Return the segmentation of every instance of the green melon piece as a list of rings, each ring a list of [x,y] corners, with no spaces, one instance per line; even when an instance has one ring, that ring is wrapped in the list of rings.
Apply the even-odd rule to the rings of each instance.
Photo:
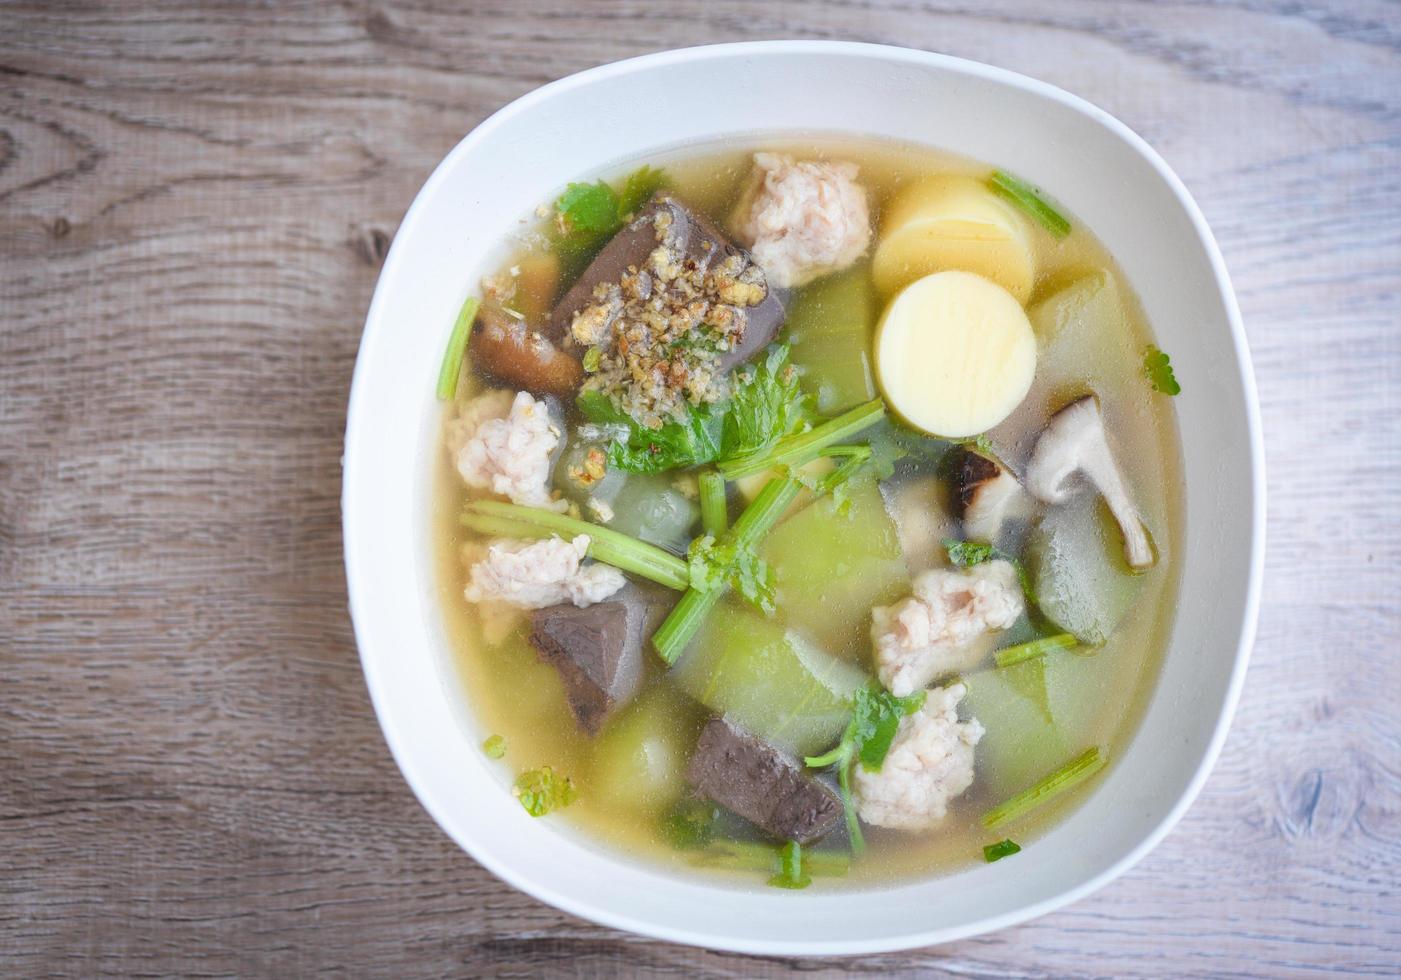
[[[848,486],[849,511],[839,514],[831,496],[822,498],[785,520],[766,539],[760,552],[776,573],[778,612],[785,623],[809,635],[827,650],[858,656],[864,663],[869,651],[868,633],[872,606],[889,603],[908,593],[908,576],[894,523],[887,513],[874,479],[854,479]]]
[[[969,691],[963,702],[966,711],[984,725],[985,733],[975,752],[979,783],[995,798],[1006,798],[1026,788],[1095,742],[1096,720],[1102,713],[1106,699],[1116,696],[1108,687],[1113,677],[1098,661],[1098,654],[1061,650],[1011,667],[980,671],[964,678]]]
[[[593,762],[589,780],[580,791],[609,805],[637,812],[658,813],[674,803],[685,790],[684,774],[703,719],[695,703],[665,684],[655,686],[611,718],[597,737],[593,747]]]
[[[818,411],[824,414],[835,414],[876,397],[876,390],[871,364],[873,332],[878,313],[878,303],[868,267],[860,265],[846,271],[826,277],[800,291],[789,310],[786,322],[786,335],[792,348],[791,362],[801,369],[805,389],[813,393]]]
[[[836,742],[849,719],[851,694],[867,680],[862,672],[822,651],[795,632],[730,598],[719,604],[708,618],[699,635],[667,677],[698,701],[756,735],[799,755],[820,753]]]
[[[1089,644],[1103,644],[1136,600],[1143,578],[1132,573],[1124,561],[1120,531],[1096,493],[1086,491],[1063,505],[1052,507],[1033,530],[1027,542],[1026,559],[1039,607],[1049,620]]]

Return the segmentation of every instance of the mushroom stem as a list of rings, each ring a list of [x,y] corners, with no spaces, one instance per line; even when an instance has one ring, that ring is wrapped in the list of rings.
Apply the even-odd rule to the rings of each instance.
[[[1072,493],[1071,478],[1077,473],[1082,473],[1104,498],[1122,533],[1126,561],[1134,570],[1150,567],[1156,560],[1151,542],[1137,510],[1128,494],[1125,483],[1108,444],[1098,399],[1093,395],[1088,395],[1068,405],[1053,416],[1038,440],[1026,472],[1026,488],[1032,495],[1049,504],[1063,503]]]

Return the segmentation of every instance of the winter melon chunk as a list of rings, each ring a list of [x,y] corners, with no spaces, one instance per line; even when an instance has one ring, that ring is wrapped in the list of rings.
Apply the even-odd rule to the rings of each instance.
[[[841,513],[830,495],[817,500],[776,527],[765,540],[760,553],[774,571],[777,582],[778,616],[788,625],[802,631],[832,652],[858,652],[863,660],[868,650],[867,634],[872,606],[893,601],[908,590],[908,577],[894,522],[887,513],[874,479],[856,477],[847,485],[847,509]]]
[[[844,272],[826,277],[799,292],[790,309],[785,327],[792,352],[791,361],[800,370],[804,389],[812,393],[818,412],[824,415],[834,415],[873,398],[876,392],[871,363],[873,332],[878,309],[876,296],[867,266],[858,266]]]
[[[668,674],[668,679],[709,708],[769,742],[800,755],[819,753],[834,744],[850,718],[850,697],[865,681],[864,673],[831,656],[796,633],[750,609],[732,596],[716,607],[690,647]]]

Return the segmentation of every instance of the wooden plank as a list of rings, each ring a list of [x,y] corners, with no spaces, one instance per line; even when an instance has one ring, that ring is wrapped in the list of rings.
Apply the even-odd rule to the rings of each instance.
[[[1232,0],[1171,3],[740,2],[292,3],[269,6],[169,0],[142,4],[7,4],[0,8],[0,718],[0,966],[6,974],[366,974],[775,976],[780,975],[1292,975],[1395,972],[1401,964],[1401,657],[1401,519],[1401,324],[1401,13],[1393,2]],[[438,158],[483,116],[537,84],[590,65],[668,47],[725,40],[797,36],[898,42],[986,60],[1068,87],[1113,111],[1155,144],[1186,179],[1220,238],[1248,320],[1266,417],[1271,493],[1269,576],[1259,645],[1236,727],[1199,803],[1152,857],[1099,895],[1029,925],[938,949],[839,962],[745,958],[642,941],[566,917],[503,886],[453,847],[411,798],[383,745],[364,691],[346,616],[337,519],[344,402],[363,313],[398,217]]]

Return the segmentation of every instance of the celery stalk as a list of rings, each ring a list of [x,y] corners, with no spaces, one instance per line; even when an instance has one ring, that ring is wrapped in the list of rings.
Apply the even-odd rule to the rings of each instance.
[[[728,590],[722,585],[704,592],[689,588],[652,637],[653,647],[666,664],[673,664],[685,649],[705,618]],[[770,481],[745,510],[727,534],[739,547],[751,547],[770,530],[802,488],[801,483],[794,478],[778,478]]]
[[[474,297],[469,297],[462,306],[450,337],[441,366],[436,388],[437,399],[445,401],[450,400],[455,396],[469,338],[480,302]]]
[[[664,550],[602,526],[545,510],[490,500],[478,500],[466,504],[461,520],[464,525],[481,533],[522,538],[545,538],[557,536],[570,540],[581,534],[589,535],[588,555],[597,560],[643,577],[672,589],[685,590],[689,585],[689,572],[683,560]]]
[[[721,462],[718,471],[727,480],[734,480],[779,466],[798,467],[821,455],[823,449],[860,432],[879,421],[885,414],[885,405],[881,399],[874,399],[825,422],[806,432],[786,437],[764,452]]]
[[[1027,789],[1021,792],[984,814],[981,821],[986,828],[992,829],[1017,819],[1054,797],[1070,790],[1096,773],[1107,764],[1107,758],[1101,754],[1098,747],[1092,747],[1080,755]]]
[[[1063,633],[1044,637],[1008,647],[997,651],[994,658],[997,668],[1007,667],[1043,656],[1047,653],[1056,650],[1073,648],[1079,644],[1079,640],[1072,634]]]
[[[701,518],[705,533],[717,538],[728,529],[727,501],[724,479],[716,472],[708,470],[699,475],[699,487]]]

